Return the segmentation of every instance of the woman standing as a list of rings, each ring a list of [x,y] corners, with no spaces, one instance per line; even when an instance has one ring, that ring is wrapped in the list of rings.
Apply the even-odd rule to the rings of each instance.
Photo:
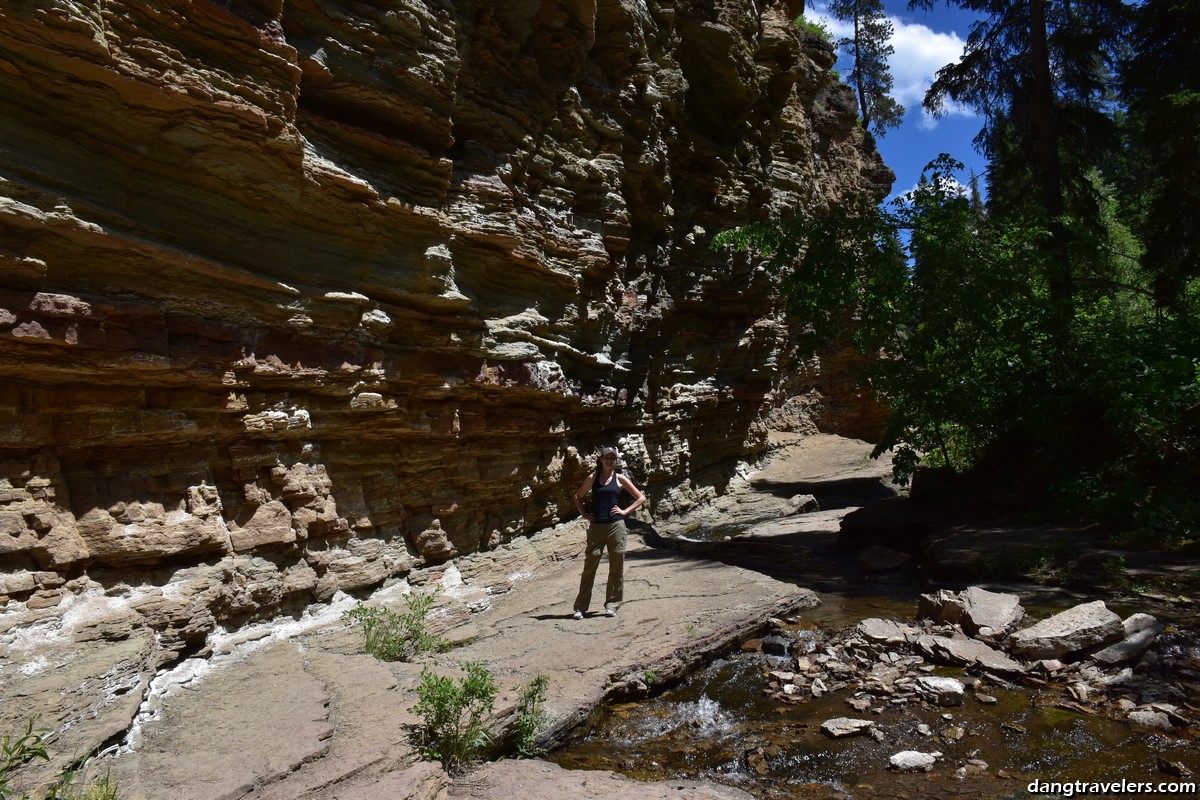
[[[590,604],[594,579],[601,556],[607,546],[609,560],[609,568],[605,604],[605,616],[615,616],[623,597],[623,565],[627,534],[624,517],[633,512],[645,502],[645,496],[627,477],[616,471],[617,453],[615,447],[603,447],[595,473],[588,476],[575,494],[575,505],[582,516],[589,520],[584,566],[578,594],[574,604],[574,619],[582,619]],[[633,497],[633,502],[625,509],[619,504],[622,488]],[[590,504],[585,508],[583,500],[590,490],[592,495]]]

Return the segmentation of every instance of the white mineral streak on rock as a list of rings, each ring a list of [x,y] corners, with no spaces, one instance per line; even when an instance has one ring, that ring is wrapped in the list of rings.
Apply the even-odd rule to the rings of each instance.
[[[274,643],[286,641],[316,628],[333,626],[344,612],[355,607],[358,601],[339,591],[328,604],[314,604],[305,609],[300,618],[282,617],[247,626],[231,634],[220,627],[210,634],[206,642],[212,653],[210,657],[187,659],[168,670],[161,672],[153,678],[145,697],[132,723],[122,752],[136,751],[140,742],[142,726],[158,718],[163,706],[163,701],[182,688],[195,688],[207,677],[226,666],[240,662],[250,653]]]

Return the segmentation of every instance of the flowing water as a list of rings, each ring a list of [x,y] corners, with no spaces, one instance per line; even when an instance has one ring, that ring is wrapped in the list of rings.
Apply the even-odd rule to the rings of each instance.
[[[1064,708],[1062,687],[1029,688],[986,686],[997,703],[985,706],[969,695],[963,707],[940,708],[917,702],[876,714],[857,712],[846,704],[850,691],[833,692],[799,705],[783,704],[767,693],[770,669],[787,669],[793,660],[740,651],[719,660],[649,700],[613,707],[599,723],[550,756],[566,768],[610,769],[644,781],[684,777],[709,780],[739,787],[759,798],[1028,798],[1030,781],[1147,782],[1195,781],[1161,773],[1159,760],[1181,764],[1200,774],[1197,736],[1191,731],[1169,734],[1132,728],[1128,723]],[[805,613],[806,621],[795,634],[800,649],[819,650],[831,630],[845,629],[868,616],[911,620],[916,596],[895,599],[825,595],[821,607]],[[903,750],[943,753],[942,759],[930,773],[900,774],[887,769],[889,756]],[[880,735],[830,739],[819,730],[823,721],[844,716],[870,718]],[[1179,649],[1179,657],[1200,659],[1200,641],[1193,632],[1177,634],[1165,646]],[[961,670],[939,668],[939,673],[961,676]]]

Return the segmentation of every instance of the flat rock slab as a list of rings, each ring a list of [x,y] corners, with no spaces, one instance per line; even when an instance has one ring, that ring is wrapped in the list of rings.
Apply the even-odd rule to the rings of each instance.
[[[1041,621],[1028,628],[1016,632],[1010,638],[1013,655],[1033,660],[1058,658],[1094,647],[1110,644],[1123,639],[1125,634],[1121,619],[1100,600],[1079,605]]]
[[[128,727],[153,676],[155,648],[153,631],[122,628],[113,639],[105,639],[98,631],[117,629],[129,619],[111,598],[70,598],[60,608],[6,615],[4,622],[8,627],[0,632],[0,736],[20,730],[27,719],[37,717],[37,726],[61,732],[48,762],[34,761],[26,769],[26,780],[45,785],[77,755],[91,751],[100,743],[122,735]]]
[[[983,642],[960,636],[953,637],[922,635],[917,640],[917,647],[928,657],[935,662],[963,666],[977,666],[990,671],[1013,674],[1019,674],[1027,671],[1027,667],[1011,658],[1006,654],[992,648]]]
[[[871,642],[881,644],[902,644],[916,639],[922,633],[917,628],[891,620],[887,620],[876,618],[868,618],[859,623],[856,630],[859,635]]]
[[[477,771],[454,783],[449,793],[450,800],[514,800],[521,798],[602,798],[609,800],[752,800],[754,796],[737,788],[688,780],[675,780],[655,782],[642,782],[609,771],[571,771],[545,761],[509,761],[488,763]]]
[[[728,648],[773,618],[818,604],[813,593],[741,568],[647,547],[631,535],[625,573],[625,602],[613,619],[596,613],[580,621],[570,618],[582,564],[583,527],[573,524],[444,566],[440,575],[442,589],[429,625],[463,644],[422,664],[383,663],[361,652],[361,632],[328,612],[326,621],[286,638],[243,632],[240,644],[218,645],[208,667],[159,691],[128,752],[103,760],[125,792],[141,800],[290,800],[344,797],[432,798],[444,788],[415,757],[409,734],[420,721],[407,710],[415,704],[422,666],[450,674],[464,661],[481,660],[499,684],[498,717],[511,715],[524,684],[541,674],[549,677],[546,713],[556,722],[547,737],[561,737],[605,700],[642,692],[647,671],[667,680],[687,673],[695,659]],[[600,781],[615,788],[607,797],[659,797],[625,778],[563,771],[553,765],[524,761],[485,766],[496,778],[545,773],[554,786]],[[528,794],[466,784],[456,785],[452,796],[509,798]],[[722,787],[706,787],[688,797],[743,798],[749,795]],[[400,592],[384,590],[371,602],[405,610]],[[578,796],[577,790],[552,790],[537,796]],[[602,564],[597,582],[601,593],[607,565]]]
[[[243,797],[256,786],[280,779],[305,762],[314,760],[327,752],[335,726],[328,713],[328,694],[324,683],[307,671],[304,655],[296,645],[283,642],[240,663],[227,665],[204,677],[194,689],[181,690],[165,703],[159,719],[145,722],[133,753],[115,760],[113,772],[123,791],[132,797],[202,800]]]
[[[869,733],[875,726],[874,721],[842,717],[826,720],[821,726],[821,732],[832,738],[841,738]]]

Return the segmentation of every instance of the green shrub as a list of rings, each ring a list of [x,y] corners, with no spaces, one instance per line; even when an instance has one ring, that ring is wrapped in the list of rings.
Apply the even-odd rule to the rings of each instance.
[[[803,30],[809,33],[820,37],[830,44],[835,44],[835,40],[831,31],[822,23],[809,21],[802,16],[793,22]]]
[[[49,761],[48,745],[55,739],[55,734],[48,728],[35,728],[37,717],[26,719],[23,734],[0,737],[0,800],[30,800],[28,793],[16,794],[16,790],[10,783],[10,778],[16,770],[36,759]],[[84,759],[82,763],[62,771],[55,782],[45,790],[44,800],[118,800],[119,787],[109,773],[91,785],[75,787],[75,780],[86,770],[88,759]]]
[[[46,746],[53,738],[52,731],[44,728],[35,728],[36,718],[28,718],[25,724],[24,732],[20,735],[6,735],[0,738],[0,800],[16,797],[15,790],[10,786],[9,779],[16,770],[35,759],[50,760]]]
[[[518,714],[515,751],[516,758],[529,758],[541,755],[545,751],[536,744],[538,734],[548,726],[549,721],[544,712],[544,707],[549,680],[547,676],[540,675],[528,682],[523,689],[518,704]]]
[[[465,675],[458,679],[436,675],[427,668],[423,670],[417,692],[420,701],[408,710],[423,717],[423,724],[418,734],[418,743],[421,756],[429,760],[440,760],[447,773],[457,774],[484,754],[493,739],[485,718],[493,711],[498,689],[492,676],[480,661],[463,663]]]
[[[360,604],[355,608],[343,613],[343,619],[364,626],[364,651],[383,661],[409,661],[417,655],[427,652],[444,652],[450,648],[449,642],[428,632],[426,628],[426,617],[435,600],[436,593],[420,594],[414,592],[405,597],[407,610],[403,615],[381,607],[370,607]]]

